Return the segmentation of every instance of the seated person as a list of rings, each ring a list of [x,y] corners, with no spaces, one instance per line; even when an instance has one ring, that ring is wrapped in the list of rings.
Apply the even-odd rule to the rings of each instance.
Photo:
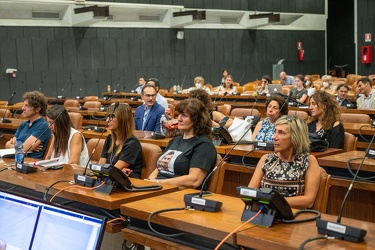
[[[201,89],[205,90],[208,94],[211,94],[211,89],[205,86],[205,81],[203,77],[202,76],[198,76],[194,78],[194,87],[189,87],[191,88],[185,89],[181,92],[185,94],[197,89]]]
[[[322,86],[319,90],[327,92],[333,95],[336,93],[336,87],[332,85],[333,81],[333,80],[332,76],[328,75],[323,75],[321,79],[322,79]]]
[[[350,89],[349,86],[345,83],[343,83],[337,86],[337,95],[336,99],[340,108],[346,108],[347,106],[348,105],[352,105],[352,103],[348,100],[346,98]]]
[[[360,96],[357,100],[357,108],[360,109],[375,109],[375,89],[372,88],[372,83],[370,79],[366,77],[365,78],[361,78],[357,83],[357,88],[359,92]]]
[[[143,76],[144,77],[140,77],[139,80],[139,86],[135,89],[136,93],[140,94],[143,87],[146,83],[147,78]]]
[[[263,121],[258,123],[255,128],[252,134],[252,140],[255,141],[272,142],[274,133],[274,123],[282,116],[288,114],[288,105],[285,99],[278,95],[276,95],[269,98],[266,103],[266,117]]]
[[[305,75],[304,79],[305,83],[305,88],[306,88],[308,92],[307,94],[308,96],[312,96],[315,93],[316,89],[315,90],[313,79],[311,75]]]
[[[280,76],[280,81],[283,86],[294,85],[295,85],[295,81],[294,77],[291,76],[286,74],[286,72],[281,72],[279,76]]]
[[[263,76],[262,77],[261,82],[261,86],[258,87],[256,91],[257,94],[260,95],[265,95],[269,94],[269,90],[268,88],[269,84],[272,84],[272,81],[270,77],[271,76],[265,75]]]
[[[225,92],[226,94],[227,95],[233,95],[237,94],[237,90],[233,83],[233,79],[232,75],[227,75],[225,78],[224,83],[222,85],[221,84],[217,90],[219,96],[220,95],[224,95]]]
[[[270,188],[275,190],[285,197],[291,207],[301,209],[312,208],[319,188],[320,178],[320,172],[318,163],[315,157],[309,154],[309,141],[307,127],[305,121],[299,118],[292,116],[283,116],[275,122],[274,147],[274,152],[262,156],[256,167],[255,171],[248,185],[250,188]]]
[[[220,85],[224,84],[226,76],[230,74],[229,73],[228,69],[223,69],[222,72],[223,78],[221,80]]]
[[[45,112],[47,108],[47,99],[41,92],[35,91],[30,92],[26,92],[23,96],[24,106],[23,104],[22,111],[23,111],[22,116],[28,119],[20,124],[13,138],[6,143],[5,148],[13,148],[17,138],[19,138],[23,143],[25,153],[28,152],[27,156],[33,158],[38,159],[42,159],[48,144],[51,135],[51,131],[48,127],[48,123],[42,116]]]
[[[224,118],[226,117],[225,115],[220,112],[216,110],[218,106],[213,107],[213,105],[210,97],[207,92],[201,89],[198,89],[191,91],[188,96],[189,99],[193,98],[197,98],[198,99],[208,108],[209,112],[210,118],[212,121],[212,126],[215,127],[219,126],[219,122]],[[229,118],[226,123],[224,127],[228,128],[232,125],[233,119]]]
[[[85,167],[89,160],[88,150],[86,143],[84,138],[82,134],[77,130],[72,127],[72,124],[68,113],[64,106],[60,105],[55,105],[47,111],[47,121],[50,125],[50,129],[53,131],[51,146],[48,150],[46,157],[48,159],[59,157],[59,162],[67,164],[74,164]]]
[[[194,98],[181,101],[176,108],[179,113],[178,120],[179,124],[179,128],[183,135],[172,139],[164,150],[157,163],[157,168],[153,171],[149,177],[149,181],[177,186],[182,189],[185,188],[196,188],[200,187],[204,179],[214,166],[217,158],[217,153],[215,147],[212,142],[212,123],[206,106],[200,101]],[[171,152],[174,152],[173,157],[170,159],[167,171],[162,159]]]
[[[303,75],[299,74],[295,77],[295,88],[290,89],[291,94],[292,92],[292,97],[296,99],[298,102],[303,103],[305,102],[308,96],[307,94],[308,92],[306,88],[305,89],[305,84]]]
[[[168,107],[168,102],[164,96],[163,96],[159,93],[160,85],[159,80],[156,78],[149,78],[146,84],[149,85],[153,85],[155,87],[156,91],[156,102],[160,105],[165,109],[169,108]],[[142,94],[142,89],[141,92]]]
[[[165,110],[163,107],[156,102],[156,96],[157,92],[155,86],[147,84],[143,87],[141,92],[141,96],[144,102],[143,105],[137,107],[134,115],[135,125],[135,130],[151,131],[155,131],[160,132],[160,117],[164,114]]]
[[[135,178],[141,178],[142,164],[143,159],[142,154],[142,148],[140,142],[134,135],[134,124],[131,107],[125,103],[121,103],[115,110],[113,105],[109,106],[107,110],[107,126],[111,133],[107,138],[104,144],[99,164],[111,164],[123,171],[128,176]]]
[[[344,128],[340,120],[340,110],[338,104],[333,95],[329,94],[328,92],[322,91],[318,91],[310,97],[310,101],[309,108],[311,115],[311,121],[308,125],[308,133],[317,133],[322,136],[326,136],[326,139],[329,143],[329,148],[343,148],[344,140]]]

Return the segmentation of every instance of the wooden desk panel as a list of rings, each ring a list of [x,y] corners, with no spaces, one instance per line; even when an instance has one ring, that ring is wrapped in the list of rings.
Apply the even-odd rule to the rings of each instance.
[[[25,119],[11,118],[5,118],[11,121],[10,123],[1,123],[0,121],[0,129],[17,130],[17,129],[22,122],[26,120]]]
[[[350,152],[346,152],[327,156],[318,158],[318,162],[320,166],[332,167],[339,168],[347,169],[347,162],[349,159],[358,158],[363,158],[366,152],[362,151],[348,151]],[[361,170],[364,171],[375,172],[375,159],[370,158],[366,158],[363,163]],[[359,160],[355,160],[351,161],[351,163],[352,169],[357,169],[360,164],[362,160],[363,159],[357,159]]]

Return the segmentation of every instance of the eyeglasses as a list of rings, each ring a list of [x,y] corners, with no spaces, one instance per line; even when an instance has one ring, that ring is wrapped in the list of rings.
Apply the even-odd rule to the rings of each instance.
[[[153,98],[157,95],[155,94],[145,94],[144,96],[148,98],[151,98],[149,97]]]

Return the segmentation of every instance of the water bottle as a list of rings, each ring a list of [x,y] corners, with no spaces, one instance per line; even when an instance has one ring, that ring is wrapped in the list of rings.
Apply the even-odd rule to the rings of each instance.
[[[173,93],[176,94],[177,94],[177,86],[175,84],[173,87]]]
[[[167,121],[167,119],[165,115],[163,114],[160,119],[160,133],[164,134],[163,129],[163,121]]]
[[[24,156],[23,143],[18,137],[14,146],[15,150],[15,157],[16,167],[21,167],[24,160]]]

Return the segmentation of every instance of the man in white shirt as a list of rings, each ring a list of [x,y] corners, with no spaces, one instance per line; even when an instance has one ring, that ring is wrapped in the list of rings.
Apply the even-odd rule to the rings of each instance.
[[[139,85],[136,89],[136,92],[140,94],[143,87],[145,86],[147,78],[143,76],[144,77],[140,77],[139,80]]]
[[[159,91],[160,87],[159,80],[155,78],[149,78],[147,82],[147,84],[150,84],[155,86],[157,91],[156,102],[160,105],[165,109],[168,109],[168,103],[166,99],[161,95],[160,96]]]
[[[366,77],[360,79],[357,83],[357,89],[359,90],[360,96],[357,100],[357,105],[358,109],[375,109],[375,91],[372,87],[372,84],[370,79]]]

